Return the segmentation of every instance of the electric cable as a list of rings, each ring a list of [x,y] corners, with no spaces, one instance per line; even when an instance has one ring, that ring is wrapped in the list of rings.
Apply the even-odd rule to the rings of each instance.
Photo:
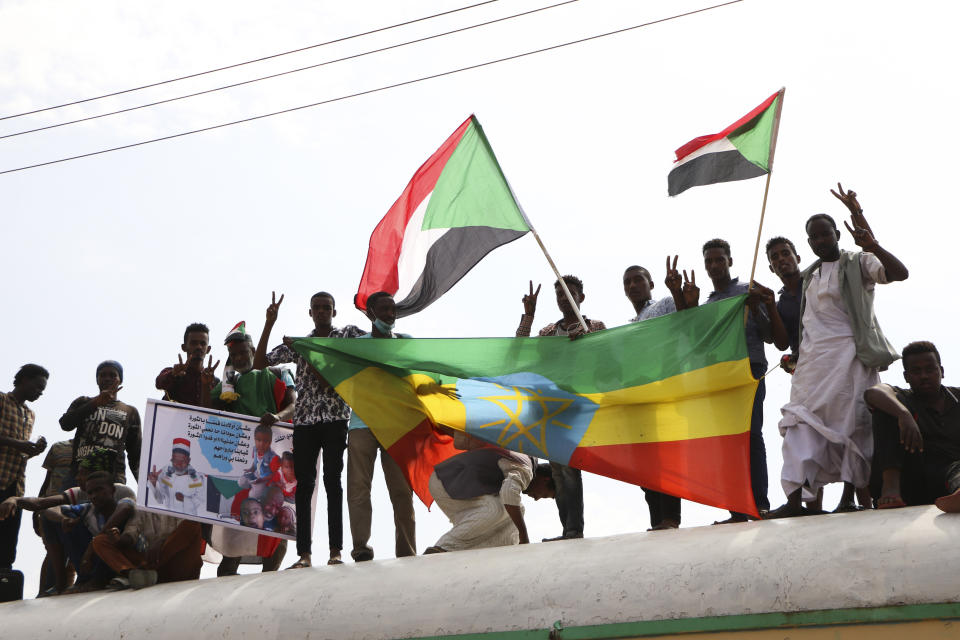
[[[348,36],[341,37],[328,41],[229,65],[153,83],[83,99],[6,116],[0,116],[0,121],[52,110],[102,99],[205,75],[296,53],[374,34],[459,12],[500,1],[501,0],[485,0],[474,4],[426,16]]]
[[[421,77],[308,104],[228,122],[129,144],[0,171],[0,175],[23,171],[145,145],[218,129],[323,105],[384,91],[450,75],[522,58],[635,30],[641,28],[686,17],[743,2],[745,0],[730,0],[726,2],[607,32],[534,50]]]
[[[142,109],[224,90],[296,73],[395,49],[502,22],[573,3],[580,0],[564,0],[554,4],[499,18],[392,45],[290,70],[206,90],[95,115],[21,131],[0,135],[0,140],[52,129]]]

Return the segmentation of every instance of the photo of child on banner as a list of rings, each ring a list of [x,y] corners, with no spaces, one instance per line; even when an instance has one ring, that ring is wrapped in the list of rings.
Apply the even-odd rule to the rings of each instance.
[[[295,501],[297,482],[294,473],[292,427],[281,423],[267,427],[248,416],[150,399],[145,414],[141,471],[148,482],[139,485],[138,506],[148,510],[244,530],[254,529],[267,535],[296,539]]]

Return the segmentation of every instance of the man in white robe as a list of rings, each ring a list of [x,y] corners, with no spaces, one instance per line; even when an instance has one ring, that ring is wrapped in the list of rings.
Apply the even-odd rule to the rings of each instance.
[[[839,248],[840,233],[833,219],[825,214],[814,215],[807,222],[808,245],[820,259],[803,272],[803,299],[801,305],[801,330],[798,362],[792,382],[790,401],[783,408],[779,429],[784,438],[781,482],[789,502],[767,515],[774,518],[806,514],[800,500],[812,501],[821,487],[832,482],[842,481],[847,484],[838,511],[854,510],[854,487],[858,490],[862,502],[869,499],[870,462],[873,452],[871,417],[863,398],[864,391],[879,382],[879,372],[900,356],[882,334],[873,312],[873,292],[875,284],[906,280],[908,269],[876,241],[853,191],[845,192],[838,183],[839,193],[830,191],[850,209],[853,228],[845,222],[846,227],[863,252],[847,252]]]

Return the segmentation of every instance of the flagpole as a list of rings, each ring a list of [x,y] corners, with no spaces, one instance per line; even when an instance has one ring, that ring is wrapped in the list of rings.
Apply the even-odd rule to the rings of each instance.
[[[775,120],[770,143],[769,163],[764,192],[760,219],[758,229],[753,260],[748,288],[748,292],[752,290],[763,227],[770,183],[771,179],[774,159],[779,128],[780,118],[785,92],[785,87],[781,87],[780,94],[775,115]]]
[[[547,261],[554,273],[581,326],[585,332],[589,333],[589,328],[580,311],[579,306],[572,295],[567,285],[556,266],[535,228],[530,221],[527,215],[519,201],[513,188],[506,176],[500,168],[500,173],[507,187],[511,194],[521,216],[540,247]],[[471,116],[481,133],[482,137],[486,139],[486,135],[482,133],[482,128],[477,120],[475,114]],[[497,164],[499,170],[499,162]]]
[[[535,228],[529,224],[529,219],[526,219],[530,230],[544,254],[557,279],[579,322],[585,332],[589,332],[589,328],[580,312],[578,305],[574,299],[565,281],[559,272],[556,266]]]

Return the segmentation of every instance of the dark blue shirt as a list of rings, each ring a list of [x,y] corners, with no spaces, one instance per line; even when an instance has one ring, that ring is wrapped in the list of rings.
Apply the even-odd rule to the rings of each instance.
[[[779,299],[777,303],[777,309],[787,331],[788,335],[790,350],[792,355],[798,355],[799,350],[800,332],[800,307],[801,297],[799,293],[795,294],[791,292],[785,287],[779,290]]]
[[[763,307],[759,307],[756,314],[750,309],[745,330],[748,352],[751,365],[762,366],[765,370],[767,365],[764,348],[764,342],[772,341],[771,323]],[[712,291],[707,298],[708,303],[742,295],[748,292],[748,284],[742,284],[738,282],[738,278],[733,278],[727,288],[722,291]]]

